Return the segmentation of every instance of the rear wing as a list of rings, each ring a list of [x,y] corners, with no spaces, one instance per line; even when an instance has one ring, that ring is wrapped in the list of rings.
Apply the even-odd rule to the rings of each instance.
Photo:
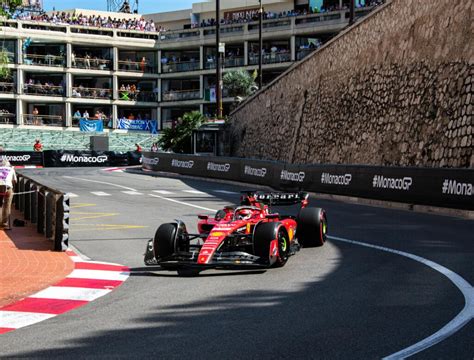
[[[247,191],[242,191],[243,195],[241,197],[241,205],[253,205],[256,203],[262,203],[268,205],[282,206],[287,205],[292,205],[301,204],[302,207],[307,207],[309,194],[305,192],[269,192]]]

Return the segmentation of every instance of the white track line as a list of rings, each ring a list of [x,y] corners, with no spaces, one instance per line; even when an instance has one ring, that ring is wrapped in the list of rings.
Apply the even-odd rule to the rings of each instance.
[[[95,191],[91,192],[91,193],[97,196],[111,196],[111,194],[105,192],[99,191]]]
[[[329,236],[330,239],[343,242],[375,249],[406,257],[413,260],[421,263],[429,267],[447,277],[461,292],[465,299],[465,305],[462,311],[448,323],[435,333],[415,344],[383,358],[387,360],[398,359],[404,359],[431,347],[449,337],[459,330],[471,320],[474,316],[474,288],[464,278],[443,266],[434,262],[419,256],[409,253],[389,248],[352,240],[331,236]]]
[[[91,182],[109,185],[112,186],[122,188],[126,190],[133,191],[137,191],[136,189],[129,187],[112,183],[108,182],[81,178],[68,176],[64,176],[62,177],[74,180],[78,180],[82,181]]]
[[[48,319],[57,316],[54,314],[50,314],[29,312],[7,311],[0,311],[0,327],[5,328],[10,328],[14,329],[23,327],[31,325]]]
[[[130,195],[142,195],[144,194],[136,191],[122,191],[122,193]]]
[[[174,199],[168,198],[161,196],[153,194],[149,194],[149,196],[150,196],[162,199],[168,201],[184,205],[200,209],[213,212],[217,210],[213,209],[212,209],[196,205],[181,201],[176,200]]]
[[[155,192],[160,194],[167,195],[173,194],[173,192],[165,190],[152,190],[152,192]]]
[[[99,289],[78,287],[52,286],[35,294],[31,296],[35,298],[56,299],[69,300],[92,301],[107,294],[113,290],[105,289]]]
[[[205,194],[207,193],[197,190],[182,190],[183,192],[195,194]]]

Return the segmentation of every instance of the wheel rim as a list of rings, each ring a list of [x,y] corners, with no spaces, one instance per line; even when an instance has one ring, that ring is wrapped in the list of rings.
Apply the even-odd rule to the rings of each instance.
[[[279,256],[281,260],[285,261],[288,257],[288,249],[289,243],[288,245],[288,240],[285,235],[281,230],[278,235]]]
[[[320,222],[321,240],[324,242],[326,240],[327,234],[327,227],[328,229],[326,217],[324,213],[322,214],[321,215]]]

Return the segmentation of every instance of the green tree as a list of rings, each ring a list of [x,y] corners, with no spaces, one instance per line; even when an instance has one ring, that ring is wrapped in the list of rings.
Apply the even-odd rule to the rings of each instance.
[[[205,121],[205,117],[198,111],[186,112],[174,128],[170,128],[164,129],[158,142],[162,149],[168,151],[170,150],[176,153],[191,153],[192,151],[191,140],[192,132],[201,126]]]
[[[253,93],[257,88],[255,81],[257,74],[255,71],[251,76],[246,70],[240,69],[235,70],[227,72],[223,77],[223,81],[225,89],[227,89],[229,96],[236,97],[246,97]]]

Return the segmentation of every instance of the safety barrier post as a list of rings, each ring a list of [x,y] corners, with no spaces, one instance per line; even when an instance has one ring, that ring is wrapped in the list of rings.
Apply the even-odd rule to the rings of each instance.
[[[32,191],[30,198],[31,210],[31,220],[30,220],[33,224],[37,223],[38,217],[38,187],[35,183],[31,183],[30,191]]]
[[[20,204],[18,196],[14,196],[13,200],[14,208],[17,210],[19,210],[19,204]],[[15,194],[19,192],[19,181],[17,181],[14,185],[13,189]],[[20,179],[19,177],[18,180]]]
[[[52,221],[55,215],[54,202],[54,195],[51,191],[46,191],[45,194],[45,233],[44,233],[46,238],[52,240],[53,240],[53,225]]]
[[[31,193],[29,193],[31,186],[32,181],[28,179],[27,178],[24,184],[24,188],[26,193],[24,195],[24,219],[26,220],[30,220],[31,218]]]
[[[68,194],[61,194],[56,201],[56,223],[55,230],[54,251],[63,251],[67,250],[68,246],[69,234],[69,210],[70,202]]]
[[[39,187],[37,201],[38,199],[37,214],[37,232],[41,234],[45,234],[45,230],[46,208],[46,192],[44,188],[43,187]]]
[[[23,193],[25,189],[25,183],[26,179],[22,177],[18,182],[19,182],[19,204],[19,208],[20,212],[24,212],[24,200],[25,198]]]

